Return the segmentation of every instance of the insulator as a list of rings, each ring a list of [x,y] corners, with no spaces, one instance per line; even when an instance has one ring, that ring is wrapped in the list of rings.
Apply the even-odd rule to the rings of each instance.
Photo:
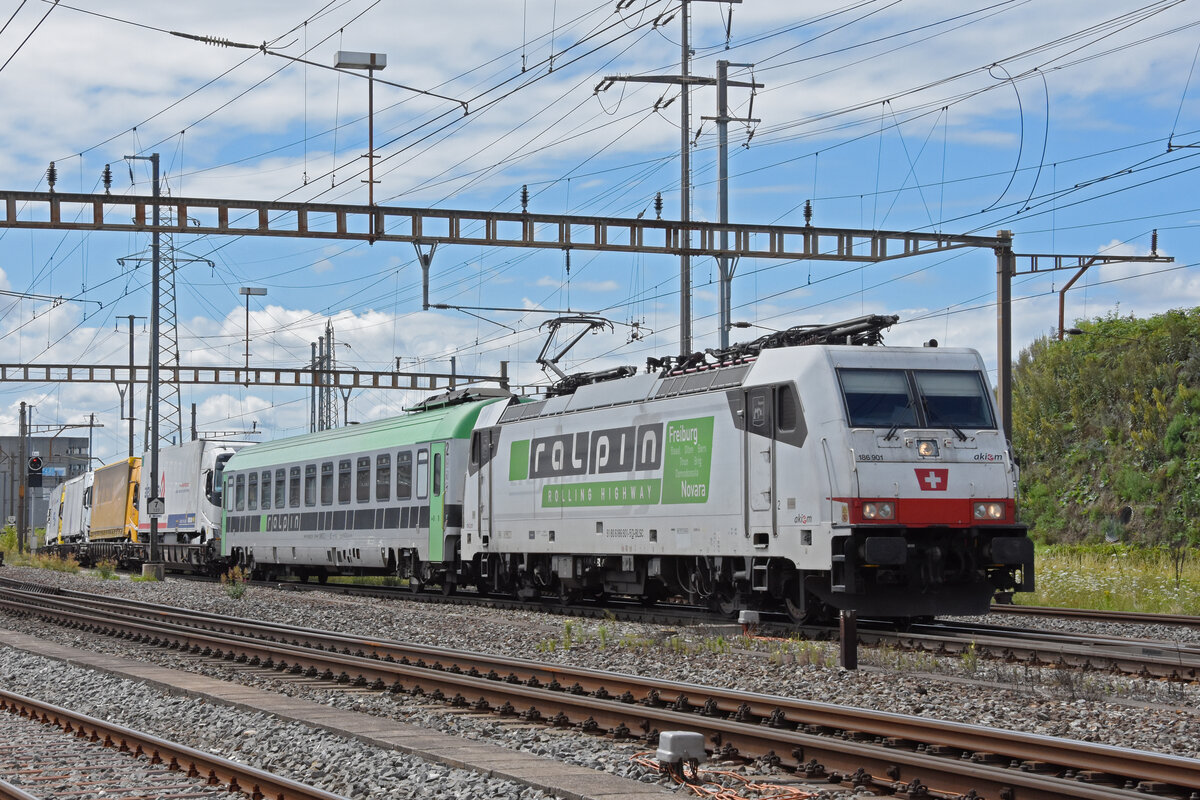
[[[803,214],[806,226],[811,226],[811,221],[813,214],[812,204],[811,200],[806,200]]]
[[[661,192],[657,192],[654,204],[657,219],[662,219],[663,202]]]
[[[1157,229],[1153,229],[1151,239],[1151,256],[1157,256],[1158,234]]]
[[[112,181],[112,173],[110,165],[106,164],[102,174],[102,180],[106,194],[110,194],[110,192]]]
[[[57,181],[57,171],[55,162],[51,161],[46,173],[47,180],[50,190],[52,192]]]
[[[522,213],[527,213],[527,208],[529,200],[529,193],[527,185],[523,185],[521,192],[521,201]]]

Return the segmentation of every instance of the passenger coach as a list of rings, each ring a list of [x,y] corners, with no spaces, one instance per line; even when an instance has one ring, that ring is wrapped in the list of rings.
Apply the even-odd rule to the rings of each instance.
[[[500,397],[463,402],[467,394],[460,392],[418,407],[418,413],[255,445],[236,452],[225,464],[223,554],[233,562],[264,576],[294,575],[324,579],[331,574],[390,574],[409,578],[414,587],[428,582],[452,585],[462,522],[464,477],[469,439],[480,410]]]

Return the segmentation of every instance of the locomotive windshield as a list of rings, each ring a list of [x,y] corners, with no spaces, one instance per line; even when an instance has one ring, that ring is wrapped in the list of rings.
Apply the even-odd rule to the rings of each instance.
[[[850,426],[858,427],[994,428],[995,424],[982,376],[976,371],[946,371],[859,369],[838,369]]]
[[[217,454],[214,469],[206,474],[205,488],[207,498],[211,504],[219,508],[223,505],[222,496],[224,481],[223,471],[226,464],[233,454],[232,452]]]

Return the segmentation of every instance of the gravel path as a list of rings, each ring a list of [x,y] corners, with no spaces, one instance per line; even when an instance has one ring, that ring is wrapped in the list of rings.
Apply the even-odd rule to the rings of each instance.
[[[229,598],[218,585],[170,580],[160,584],[6,567],[0,575],[85,591],[309,627],[640,674],[1012,729],[1200,758],[1200,716],[1196,712],[1200,689],[1194,686],[999,664],[990,661],[863,648],[858,673],[836,668],[836,644],[718,637],[639,624],[575,619],[545,614],[452,607],[250,587],[240,600]],[[206,666],[168,651],[150,651],[120,640],[84,637],[75,631],[0,615],[0,625],[64,643],[205,673],[434,728],[636,778],[648,779],[628,759],[638,748],[599,739],[513,725],[410,703],[405,697],[344,693],[300,686],[271,676],[239,675],[222,666]],[[353,796],[404,797],[506,797],[536,798],[544,795],[517,787],[469,787],[469,780],[485,780],[468,772],[433,782],[413,773],[452,773],[449,769],[400,763],[409,755],[366,756],[371,767],[343,771],[343,757],[322,754],[363,745],[309,732],[312,750],[294,758],[298,772],[289,776]],[[63,687],[82,692],[80,710],[96,707],[114,714],[139,706],[108,680],[90,682],[61,672],[74,668],[0,650],[5,685],[40,688],[61,704]],[[203,707],[196,714],[220,713],[210,749],[236,757],[262,756],[272,763],[250,762],[274,771],[277,759],[293,755],[287,742],[301,731],[278,733],[279,724],[237,720],[236,711]],[[367,778],[381,769],[408,776],[399,794],[382,792],[399,778]],[[162,714],[183,731],[207,728],[173,710]],[[1123,630],[1140,626],[1108,626],[1103,631],[1111,635],[1147,635]],[[454,795],[441,792],[446,781],[457,781]],[[170,708],[189,701],[160,698]]]

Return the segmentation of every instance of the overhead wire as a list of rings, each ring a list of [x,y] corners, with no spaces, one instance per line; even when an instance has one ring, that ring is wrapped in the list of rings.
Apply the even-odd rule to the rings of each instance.
[[[1036,190],[1036,181],[1035,179],[1034,187]],[[1042,79],[1043,77],[1043,81],[1045,80],[1045,76],[1043,74]]]
[[[14,50],[12,54],[0,66],[0,73],[7,67],[46,20],[50,14],[57,6],[57,0],[54,0],[54,2],[46,11],[46,12]],[[10,23],[6,22],[5,27]],[[15,11],[13,17],[17,14]],[[16,10],[19,11],[20,7]]]

